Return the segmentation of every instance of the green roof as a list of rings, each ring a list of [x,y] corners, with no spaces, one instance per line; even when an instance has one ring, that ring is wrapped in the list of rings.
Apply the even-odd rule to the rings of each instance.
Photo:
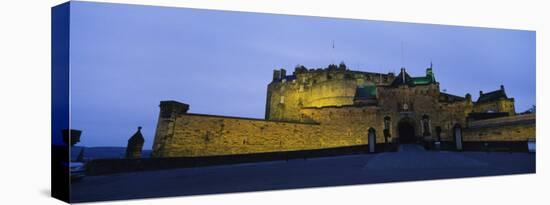
[[[428,68],[427,71],[426,76],[418,77],[411,77],[407,72],[403,70],[395,79],[392,83],[391,86],[396,86],[405,84],[410,86],[421,85],[426,85],[431,84],[436,82],[435,79],[434,75],[431,68]]]
[[[430,84],[435,82],[434,78],[430,76],[427,76],[423,77],[415,77],[411,78],[413,84],[416,85],[425,85]]]

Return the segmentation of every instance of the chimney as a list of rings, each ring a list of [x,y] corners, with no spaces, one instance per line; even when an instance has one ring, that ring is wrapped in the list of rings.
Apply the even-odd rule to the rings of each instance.
[[[479,93],[480,97],[483,93],[483,91],[480,90]]]
[[[504,86],[502,85],[500,85],[500,89],[504,91]]]
[[[280,76],[281,74],[281,79],[286,77],[286,70],[285,69],[281,69],[281,73]]]

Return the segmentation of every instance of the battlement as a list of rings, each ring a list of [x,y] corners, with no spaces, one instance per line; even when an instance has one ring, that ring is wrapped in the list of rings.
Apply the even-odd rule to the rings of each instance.
[[[368,80],[373,79],[379,78],[380,83],[383,82],[390,82],[395,78],[395,74],[391,72],[387,73],[364,72],[364,71],[349,70],[344,63],[340,63],[339,65],[331,64],[324,68],[307,68],[302,65],[298,65],[294,68],[294,72],[290,75],[287,75],[287,71],[283,68],[279,69],[275,69],[273,72],[273,79],[272,83],[277,83],[296,82],[296,80],[301,80],[302,83],[310,82],[314,82],[314,83],[332,79],[359,79],[363,78]]]
[[[395,73],[379,73],[358,71],[350,70],[343,62],[338,65],[331,64],[324,68],[307,68],[302,65],[297,65],[294,71],[290,76],[285,69],[277,69],[273,71],[273,80],[268,86],[266,109],[266,119],[279,120],[300,120],[300,109],[304,107],[315,107],[346,106],[358,104],[371,105],[376,104],[377,86],[386,86],[395,80]]]

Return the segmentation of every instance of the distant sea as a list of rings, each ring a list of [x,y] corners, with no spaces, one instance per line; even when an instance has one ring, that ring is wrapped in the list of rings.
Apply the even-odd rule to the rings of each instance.
[[[96,159],[120,158],[125,158],[126,151],[126,147],[90,147],[74,146],[71,150],[71,160],[74,161],[76,160],[80,152],[83,150],[83,157],[85,161]],[[142,157],[145,158],[150,158],[151,156],[152,151],[150,150],[143,150],[142,153]]]

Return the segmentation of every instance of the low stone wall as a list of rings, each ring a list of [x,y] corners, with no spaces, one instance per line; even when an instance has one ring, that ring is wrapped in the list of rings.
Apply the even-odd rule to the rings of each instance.
[[[383,115],[378,107],[359,107],[351,106],[302,109],[301,114],[305,120],[301,122],[280,121],[235,117],[187,113],[188,105],[173,101],[163,101],[160,106],[161,110],[153,147],[152,158],[178,157],[216,156],[309,150],[344,147],[364,145],[368,145],[368,130],[372,127],[376,134],[376,143],[381,144],[385,142],[382,132],[384,125]],[[535,114],[531,115],[523,115],[468,122],[459,122],[464,125],[462,142],[495,142],[526,141],[535,137]],[[393,137],[388,139],[390,143],[397,135],[398,120],[404,118],[401,116],[393,116],[390,128]],[[451,114],[433,116],[433,120],[440,121],[453,121],[456,109],[448,109]],[[441,137],[442,141],[454,142],[452,129],[443,127]],[[415,124],[415,135],[421,136],[421,124]],[[419,121],[420,115],[410,117]]]
[[[471,128],[481,128],[485,127],[498,126],[510,124],[516,124],[521,123],[534,124],[536,121],[536,114],[524,114],[522,115],[517,115],[502,117],[489,119],[472,121],[468,122],[468,127]]]
[[[484,141],[525,141],[536,138],[536,118],[535,114],[530,114],[526,115],[518,115],[506,117],[483,120],[469,122],[468,127],[464,129],[463,136],[464,136],[463,141],[469,142]]]
[[[354,134],[346,127],[328,124],[290,122],[270,121],[255,119],[228,117],[187,113],[178,115],[174,118],[170,132],[165,136],[156,136],[164,138],[157,141],[161,143],[155,152],[154,157],[212,156],[285,151],[306,150],[363,145],[368,144],[367,129],[359,134]]]

